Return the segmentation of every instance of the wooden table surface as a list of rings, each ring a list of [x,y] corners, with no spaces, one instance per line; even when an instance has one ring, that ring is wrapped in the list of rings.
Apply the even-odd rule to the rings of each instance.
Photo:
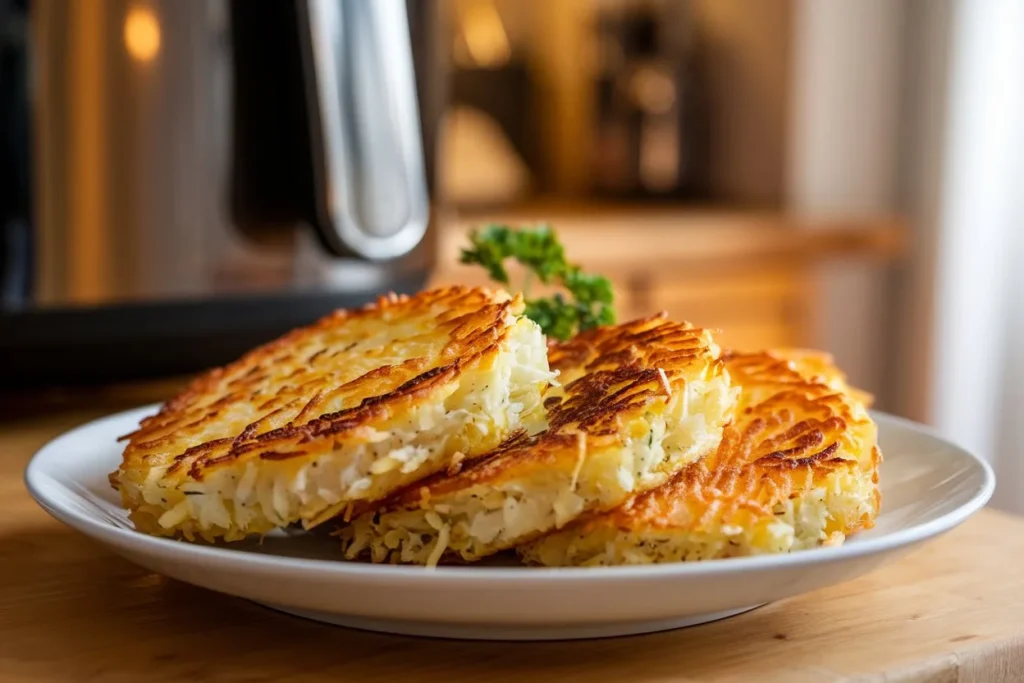
[[[537,644],[452,642],[378,635],[325,626],[274,613],[250,603],[162,578],[133,565],[47,516],[25,492],[21,473],[33,452],[55,434],[98,414],[64,409],[42,417],[29,415],[0,423],[0,658],[1,681],[251,681],[525,681],[774,682],[893,681],[983,683],[1024,679],[1024,521],[991,511],[982,512],[956,530],[867,577],[712,624],[660,634],[599,641]]]

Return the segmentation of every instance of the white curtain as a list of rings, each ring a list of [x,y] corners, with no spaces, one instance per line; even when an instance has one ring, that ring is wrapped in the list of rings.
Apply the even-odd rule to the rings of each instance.
[[[798,0],[794,3],[793,98],[791,109],[788,192],[792,211],[873,215],[896,207],[907,214],[912,232],[910,265],[900,276],[896,297],[879,291],[880,277],[857,264],[843,271],[831,268],[822,283],[825,304],[837,314],[824,317],[819,343],[833,352],[854,381],[879,394],[882,407],[935,425],[941,433],[992,462],[1000,479],[994,504],[1024,514],[1024,0],[860,0],[856,2]],[[892,333],[890,344],[874,343]]]
[[[934,346],[931,360],[929,410],[932,422],[945,435],[986,458],[997,470],[998,483],[994,505],[1024,513],[1024,299],[1024,236],[1024,50],[1024,3],[1019,0],[957,0],[952,13],[939,189],[935,201],[934,309],[930,333]]]

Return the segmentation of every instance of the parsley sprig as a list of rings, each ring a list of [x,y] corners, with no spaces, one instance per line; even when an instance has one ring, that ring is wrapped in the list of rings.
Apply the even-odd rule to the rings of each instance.
[[[462,250],[460,261],[465,264],[478,264],[485,268],[492,279],[504,284],[509,284],[509,275],[504,264],[506,258],[515,259],[527,269],[527,276],[522,288],[526,302],[526,315],[537,323],[549,337],[565,340],[579,332],[599,326],[615,323],[611,282],[603,276],[583,272],[578,266],[568,262],[563,248],[554,230],[548,225],[517,229],[505,225],[489,224],[470,232],[471,247]],[[546,284],[557,284],[567,291],[569,299],[560,292],[545,298],[528,298],[533,277]]]

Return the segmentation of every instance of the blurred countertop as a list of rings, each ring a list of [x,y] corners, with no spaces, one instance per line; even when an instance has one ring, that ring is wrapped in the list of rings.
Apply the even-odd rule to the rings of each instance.
[[[465,244],[468,229],[491,221],[516,225],[548,223],[558,232],[572,259],[590,267],[618,263],[663,263],[690,268],[719,268],[792,260],[847,258],[892,261],[905,254],[910,243],[904,219],[898,215],[803,215],[770,208],[741,208],[662,203],[639,204],[541,200],[511,207],[463,208],[445,218],[439,231],[438,271],[457,267],[458,248]]]

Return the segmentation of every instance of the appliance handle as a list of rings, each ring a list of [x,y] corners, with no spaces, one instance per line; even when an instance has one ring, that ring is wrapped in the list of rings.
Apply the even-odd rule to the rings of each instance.
[[[424,164],[411,41],[405,0],[297,0],[300,24],[309,34],[305,53],[311,131],[317,211],[316,228],[323,243],[336,254],[378,261],[404,257],[422,241],[430,218],[429,198]]]

